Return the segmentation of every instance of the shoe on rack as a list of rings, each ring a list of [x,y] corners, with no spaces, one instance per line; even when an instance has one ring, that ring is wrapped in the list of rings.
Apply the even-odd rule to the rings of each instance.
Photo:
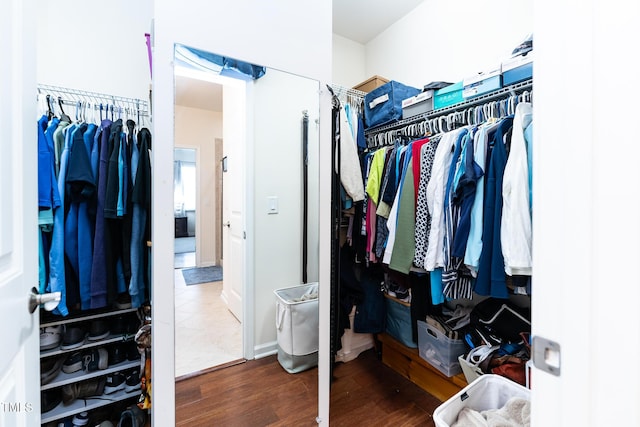
[[[131,297],[129,293],[127,292],[122,292],[124,293],[119,293],[114,304],[117,309],[126,309],[131,308],[132,304],[131,303]]]
[[[60,389],[55,388],[47,390],[41,392],[41,413],[45,413],[50,411],[56,407],[62,400],[62,395],[61,397]]]
[[[59,324],[58,326],[45,327],[40,329],[40,350],[46,350],[55,348],[59,345],[62,338],[62,328]]]
[[[80,327],[76,326],[66,326],[62,335],[62,343],[60,347],[63,350],[67,350],[76,348],[82,346],[85,342],[86,333],[84,329]]]
[[[49,384],[53,379],[57,376],[61,369],[64,361],[64,357],[51,357],[46,359],[41,360],[40,365],[40,371],[41,385]]]
[[[96,341],[108,337],[110,333],[109,324],[106,320],[102,319],[96,319],[91,322],[89,331],[88,340],[91,341]]]
[[[132,335],[136,333],[141,324],[137,316],[133,313],[128,313],[130,314],[119,315],[114,318],[112,322],[112,331],[114,335]]]
[[[126,356],[127,360],[132,361],[139,360],[141,359],[141,355],[138,349],[138,348],[137,344],[133,341],[131,341],[126,343]]]
[[[117,372],[107,376],[104,390],[105,394],[110,394],[125,389],[126,385],[126,379],[125,375],[119,372]]]
[[[146,421],[146,413],[136,405],[132,405],[127,408],[122,413],[119,421],[117,427],[143,427]]]
[[[94,348],[83,354],[83,369],[86,371],[91,372],[99,370],[105,370],[108,366],[108,351],[104,348]]]
[[[126,375],[125,386],[125,392],[132,392],[141,389],[140,370],[136,369],[131,371]]]
[[[89,417],[88,412],[84,411],[80,413],[73,416],[72,423],[73,427],[82,427],[88,425],[89,421]]]
[[[126,356],[127,350],[124,343],[117,343],[108,347],[108,361],[109,366],[116,365],[126,360]]]
[[[62,367],[62,371],[68,374],[73,373],[79,371],[83,369],[83,353],[79,351],[70,354],[64,361]]]
[[[65,405],[67,405],[79,398],[85,398],[95,396],[99,396],[104,393],[105,383],[105,377],[97,378],[75,383],[64,385],[62,388],[62,400]]]

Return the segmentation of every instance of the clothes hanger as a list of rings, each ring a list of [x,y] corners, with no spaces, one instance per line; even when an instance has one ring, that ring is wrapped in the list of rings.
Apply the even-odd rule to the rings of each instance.
[[[71,123],[72,121],[70,117],[64,112],[63,105],[62,97],[59,96],[58,99],[58,103],[61,113],[60,119],[61,121],[65,121]]]
[[[52,104],[52,96],[47,94],[46,96],[47,110],[47,114],[48,120],[51,120],[55,115]]]
[[[75,110],[75,121],[79,123],[82,122],[82,102],[80,101],[76,101]]]

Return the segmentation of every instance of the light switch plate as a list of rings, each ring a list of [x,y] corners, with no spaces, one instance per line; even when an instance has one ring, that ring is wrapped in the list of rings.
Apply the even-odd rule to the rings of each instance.
[[[277,214],[278,212],[278,197],[276,196],[270,196],[267,198],[268,204],[268,209],[267,213],[270,214]]]

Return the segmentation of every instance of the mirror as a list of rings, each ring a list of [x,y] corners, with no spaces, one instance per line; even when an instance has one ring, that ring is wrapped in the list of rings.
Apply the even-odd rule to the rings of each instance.
[[[175,93],[175,159],[188,152],[194,157],[195,195],[193,219],[194,268],[184,268],[176,253],[175,274],[175,373],[178,380],[251,359],[275,355],[277,351],[276,310],[276,290],[318,281],[319,126],[319,82],[275,69],[259,67],[243,74],[246,63],[176,44],[174,73]],[[186,222],[187,235],[190,229],[189,210],[176,206],[176,221]],[[174,172],[186,195],[184,172],[190,168],[186,163],[180,166],[182,173]],[[226,61],[221,65],[216,62],[220,58]]]

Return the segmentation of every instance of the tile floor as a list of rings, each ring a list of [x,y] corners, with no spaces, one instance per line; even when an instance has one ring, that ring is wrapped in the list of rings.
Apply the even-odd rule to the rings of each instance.
[[[180,268],[175,268],[175,375],[179,377],[195,372],[200,371],[242,358],[242,341],[241,324],[229,311],[221,297],[223,281],[186,286]]]

